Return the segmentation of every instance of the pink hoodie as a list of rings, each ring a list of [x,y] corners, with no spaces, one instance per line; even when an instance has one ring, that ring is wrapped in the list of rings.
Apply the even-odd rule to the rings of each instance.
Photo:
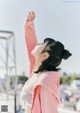
[[[34,23],[32,22],[30,22],[26,21],[25,28],[25,36],[26,44],[28,52],[29,59],[30,65],[30,69],[29,78],[33,75],[31,74],[35,63],[35,59],[31,53],[31,52],[38,42],[36,36],[34,27]]]
[[[62,100],[59,93],[60,76],[59,72],[49,71],[45,72],[43,72],[40,76],[38,80],[33,89],[32,96],[32,104],[31,113],[58,113],[57,106],[62,103]],[[34,48],[37,43],[37,39],[35,33],[34,27],[34,23],[32,22],[26,22],[25,27],[25,33],[26,43],[28,51],[28,53],[30,64],[30,72],[29,76],[30,74],[29,78],[33,75],[31,74],[32,72],[35,61],[34,57],[31,54],[32,49]]]

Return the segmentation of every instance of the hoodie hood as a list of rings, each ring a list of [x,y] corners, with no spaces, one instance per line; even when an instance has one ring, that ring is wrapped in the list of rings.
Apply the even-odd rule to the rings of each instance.
[[[39,78],[33,89],[33,93],[35,96],[36,89],[38,85],[42,86],[46,88],[56,97],[58,104],[62,103],[62,102],[59,91],[60,78],[60,74],[59,71],[46,71],[48,72],[43,72],[43,73],[39,75]],[[33,101],[32,99],[32,103],[33,105]],[[34,96],[34,98],[35,98],[35,97]]]

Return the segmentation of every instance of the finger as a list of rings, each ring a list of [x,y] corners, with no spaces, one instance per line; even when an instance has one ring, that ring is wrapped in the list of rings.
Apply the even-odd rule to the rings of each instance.
[[[33,10],[32,13],[33,14],[35,15],[35,12]]]
[[[35,17],[35,13],[36,12],[33,11],[29,12],[29,13],[27,17],[28,20],[30,21],[34,19]]]
[[[30,11],[27,16],[27,20],[30,20],[30,16],[29,18],[30,13],[29,15]]]
[[[29,14],[30,18],[32,15],[30,11]]]
[[[31,11],[29,14],[31,19],[32,17],[33,19],[33,15]]]
[[[27,17],[28,20],[30,20],[29,14]]]
[[[29,17],[32,21],[34,17],[34,16],[32,12],[29,12]]]
[[[29,18],[29,15],[26,17]]]
[[[35,12],[32,11],[32,14],[35,18]]]

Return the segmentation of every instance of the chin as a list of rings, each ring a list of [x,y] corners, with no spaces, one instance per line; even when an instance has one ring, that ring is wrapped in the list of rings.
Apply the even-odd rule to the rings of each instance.
[[[36,59],[39,55],[35,50],[34,48],[31,52],[31,53]]]

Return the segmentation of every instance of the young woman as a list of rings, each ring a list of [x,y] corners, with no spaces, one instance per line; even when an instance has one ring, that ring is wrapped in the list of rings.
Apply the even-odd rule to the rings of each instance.
[[[30,64],[30,69],[29,78],[27,82],[25,83],[23,88],[22,89],[20,96],[21,100],[24,102],[25,112],[28,113],[58,113],[58,112],[57,108],[58,104],[62,103],[62,101],[60,97],[59,90],[60,77],[60,73],[59,72],[60,68],[57,67],[62,63],[62,59],[66,60],[72,55],[69,51],[65,49],[63,44],[62,43],[51,38],[48,38],[44,39],[43,43],[38,43],[35,32],[34,27],[34,22],[33,22],[35,18],[35,14],[32,10],[32,12],[28,12],[30,13],[28,14],[25,26],[25,34],[26,42],[28,53]]]

